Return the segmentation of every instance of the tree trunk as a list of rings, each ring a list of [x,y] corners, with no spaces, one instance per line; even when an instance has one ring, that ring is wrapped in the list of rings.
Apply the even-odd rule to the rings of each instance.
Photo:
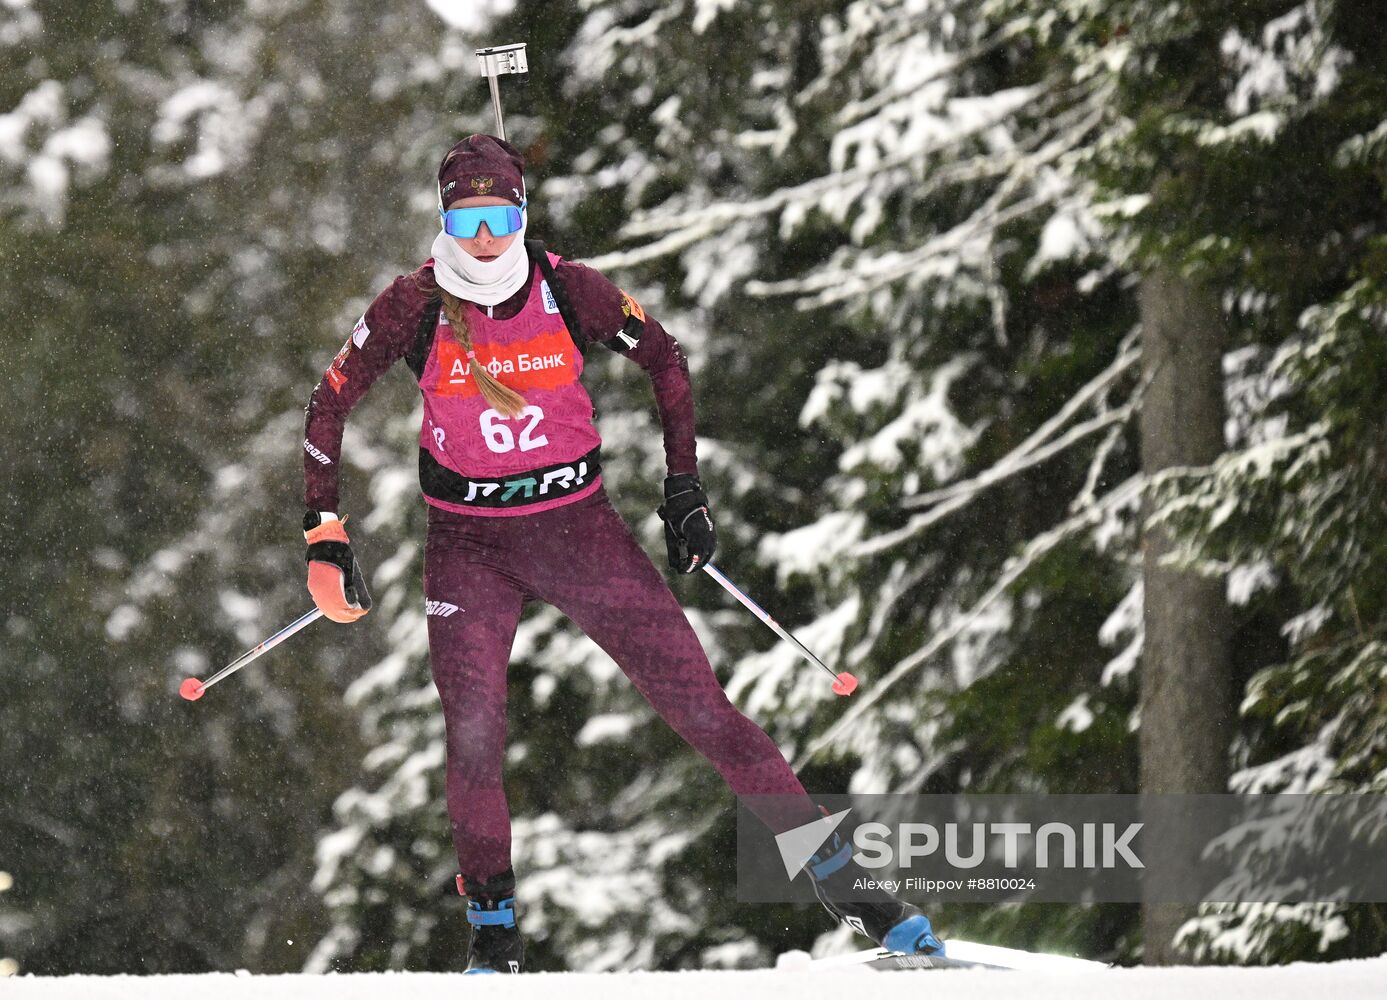
[[[1220,793],[1227,791],[1229,748],[1233,732],[1232,696],[1229,660],[1230,621],[1223,581],[1159,565],[1173,547],[1165,531],[1146,529],[1143,536],[1145,595],[1139,738],[1141,792],[1145,794]],[[1149,380],[1141,416],[1142,466],[1147,475],[1174,465],[1210,464],[1224,449],[1224,405],[1221,363],[1225,339],[1220,307],[1208,290],[1159,265],[1144,274],[1139,295],[1143,337],[1143,368]],[[1148,901],[1143,904],[1142,923],[1146,964],[1172,964],[1180,959],[1172,940],[1180,925],[1195,912],[1193,905]],[[1199,846],[1176,832],[1164,832],[1147,846],[1148,866],[1179,864],[1197,855]]]

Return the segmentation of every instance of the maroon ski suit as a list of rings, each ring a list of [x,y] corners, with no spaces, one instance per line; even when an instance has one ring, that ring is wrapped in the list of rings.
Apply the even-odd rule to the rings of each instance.
[[[686,360],[677,342],[615,285],[593,269],[550,256],[554,289],[536,255],[527,284],[511,298],[485,311],[466,303],[476,357],[544,417],[507,422],[495,416],[467,377],[468,363],[446,323],[433,322],[438,304],[416,286],[416,276],[432,283],[432,261],[397,279],[376,297],[315,390],[307,409],[305,449],[306,504],[310,510],[337,511],[338,463],[345,418],[373,381],[400,358],[407,360],[425,396],[426,414],[421,434],[421,487],[429,504],[424,577],[431,669],[445,712],[447,805],[461,873],[478,881],[511,867],[510,818],[502,777],[506,731],[506,670],[523,603],[538,598],[558,608],[608,653],[657,712],[716,768],[737,795],[794,796],[751,806],[777,832],[819,815],[773,741],[729,701],[671,588],[611,504],[601,484],[598,449],[580,452],[598,439],[578,376],[583,350],[594,341],[628,356],[650,375],[661,420],[669,474],[696,473],[693,402]],[[530,358],[524,374],[506,362]],[[543,342],[543,354],[526,346]]]

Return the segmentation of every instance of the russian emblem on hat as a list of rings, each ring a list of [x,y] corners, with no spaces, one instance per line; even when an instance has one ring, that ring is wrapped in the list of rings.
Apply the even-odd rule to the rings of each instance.
[[[451,198],[456,199],[468,193],[483,196],[501,196],[519,206],[524,204],[523,158],[518,149],[502,139],[489,135],[475,134],[466,137],[453,146],[445,156],[439,168],[437,179],[441,189],[456,181],[458,187],[450,193]],[[501,191],[515,191],[515,197],[502,196]]]

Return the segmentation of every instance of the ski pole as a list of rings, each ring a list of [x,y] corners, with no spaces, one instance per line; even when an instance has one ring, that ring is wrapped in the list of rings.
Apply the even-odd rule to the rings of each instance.
[[[226,666],[204,682],[194,677],[188,677],[180,684],[179,693],[185,700],[194,701],[202,697],[206,690],[224,678],[237,671],[316,620],[323,615],[322,609],[315,607]]]
[[[478,49],[474,52],[478,58],[480,74],[488,79],[493,109],[496,121],[496,136],[502,140],[506,139],[502,115],[498,77],[502,75],[525,75],[528,71],[526,51],[526,43],[516,43],[500,46]]]
[[[831,686],[834,693],[843,696],[851,695],[859,683],[852,673],[845,671],[836,673],[785,629],[734,584],[711,563],[705,563],[703,569],[709,574],[741,603],[782,638],[791,643],[808,659],[828,672],[834,679]]]

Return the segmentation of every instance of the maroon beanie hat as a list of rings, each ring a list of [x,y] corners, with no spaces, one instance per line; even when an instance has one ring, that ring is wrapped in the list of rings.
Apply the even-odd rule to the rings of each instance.
[[[496,196],[510,201],[519,207],[525,200],[525,187],[523,178],[524,160],[519,151],[505,140],[486,134],[472,134],[461,140],[451,148],[440,166],[437,177],[441,202],[445,209],[456,200],[476,196]]]

